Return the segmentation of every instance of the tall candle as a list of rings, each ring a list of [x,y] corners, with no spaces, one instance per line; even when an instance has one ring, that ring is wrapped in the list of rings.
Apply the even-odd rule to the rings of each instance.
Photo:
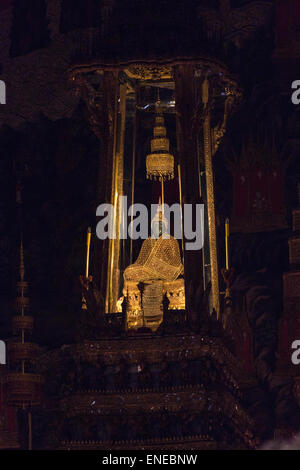
[[[226,260],[226,268],[228,271],[229,267],[229,220],[230,219],[226,218],[225,223],[225,242]]]
[[[87,246],[86,263],[86,278],[88,278],[89,274],[89,262],[90,252],[91,234],[91,227],[89,227],[87,233]]]

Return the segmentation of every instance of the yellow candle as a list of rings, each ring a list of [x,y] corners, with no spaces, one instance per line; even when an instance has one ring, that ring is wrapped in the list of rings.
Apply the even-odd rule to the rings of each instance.
[[[87,246],[86,263],[86,278],[88,278],[89,274],[89,262],[90,252],[91,234],[91,229],[89,226],[87,233]]]
[[[229,232],[230,234],[229,227],[229,220],[230,219],[226,218],[225,223],[225,241],[226,259],[226,268],[228,271],[229,267]]]

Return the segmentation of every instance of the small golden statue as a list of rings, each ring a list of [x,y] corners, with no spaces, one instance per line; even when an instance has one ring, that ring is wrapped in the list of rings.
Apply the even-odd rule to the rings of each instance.
[[[133,264],[127,267],[124,272],[124,281],[135,281],[142,282],[152,280],[167,280],[169,281],[177,279],[183,272],[183,268],[178,241],[173,237],[167,233],[167,221],[163,214],[161,206],[159,204],[157,212],[151,223],[152,236],[145,240],[142,245],[137,261]]]
[[[178,279],[184,272],[178,241],[167,232],[168,224],[160,204],[159,204],[157,212],[151,223],[152,236],[145,240],[142,245],[139,255],[136,262],[126,268],[124,272],[124,285],[123,294],[127,300],[127,324],[128,328],[137,328],[146,326],[155,331],[163,320],[163,300],[166,295],[169,302],[169,309],[185,309],[184,282],[182,277]]]

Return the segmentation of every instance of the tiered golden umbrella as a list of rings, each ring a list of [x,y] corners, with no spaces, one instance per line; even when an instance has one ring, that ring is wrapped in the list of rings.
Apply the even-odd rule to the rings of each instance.
[[[174,157],[170,152],[170,143],[167,134],[160,99],[157,100],[155,122],[153,133],[153,137],[151,140],[151,153],[147,155],[146,160],[147,179],[156,180],[161,181],[161,187],[162,207],[164,212],[164,181],[170,180],[174,178]]]
[[[17,336],[17,340],[8,344],[8,353],[10,368],[9,372],[4,379],[4,390],[6,403],[14,407],[28,410],[29,448],[32,449],[31,412],[31,408],[39,404],[41,399],[43,379],[41,375],[33,372],[29,369],[33,366],[38,350],[38,346],[34,343],[26,341],[27,337],[32,334],[34,321],[32,316],[25,314],[29,308],[29,298],[25,295],[27,294],[29,285],[24,279],[25,273],[23,244],[21,239],[20,254],[20,279],[17,284],[17,288],[16,309],[19,314],[14,316],[12,322],[13,334]]]

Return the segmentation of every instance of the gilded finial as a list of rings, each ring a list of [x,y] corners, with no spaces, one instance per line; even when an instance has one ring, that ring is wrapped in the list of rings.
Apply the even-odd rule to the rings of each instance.
[[[152,179],[161,181],[175,178],[174,177],[174,157],[170,153],[170,143],[167,135],[159,93],[159,87],[158,90],[158,97],[155,106],[155,122],[153,132],[153,137],[151,140],[151,153],[146,158],[146,171],[147,179]]]

